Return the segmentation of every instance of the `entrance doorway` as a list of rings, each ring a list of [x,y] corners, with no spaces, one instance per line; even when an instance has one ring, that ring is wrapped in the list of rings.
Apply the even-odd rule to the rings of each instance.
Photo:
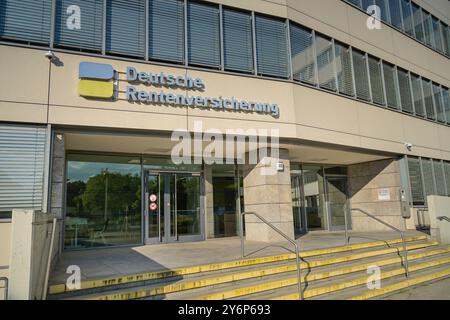
[[[145,177],[145,244],[198,241],[204,239],[203,222],[203,214],[201,197],[201,177],[200,173],[191,173],[157,172],[147,171]]]

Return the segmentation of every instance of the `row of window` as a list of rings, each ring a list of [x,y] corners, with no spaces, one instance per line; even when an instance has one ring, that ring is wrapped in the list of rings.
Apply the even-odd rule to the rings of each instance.
[[[203,2],[182,0],[2,0],[0,4],[0,38],[25,41],[59,47],[173,63],[212,68],[236,72],[288,79],[307,84],[439,122],[450,124],[450,112],[449,89],[363,52],[293,22]],[[55,7],[54,29],[50,25],[52,2]]]
[[[380,9],[380,17],[383,22],[387,23],[431,48],[450,57],[450,29],[448,25],[437,18],[415,3],[409,0],[344,0],[366,11],[370,6],[377,5]]]
[[[450,196],[450,162],[432,159],[422,158],[416,158],[408,157],[408,164],[409,176],[412,200],[412,204],[415,206],[423,206],[427,204],[427,196],[431,195],[446,196]]]

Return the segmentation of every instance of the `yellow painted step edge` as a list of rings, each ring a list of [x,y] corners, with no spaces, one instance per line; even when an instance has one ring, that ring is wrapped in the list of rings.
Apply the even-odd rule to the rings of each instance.
[[[304,298],[309,298],[332,292],[339,291],[344,289],[366,284],[369,278],[370,277],[365,277],[357,279],[348,282],[337,284],[332,286],[324,287],[308,290],[304,292]],[[410,276],[414,276],[410,273],[417,271],[450,263],[450,258],[444,258],[436,260],[415,265],[409,267]],[[403,268],[381,273],[381,280],[404,274],[405,270]],[[275,298],[272,300],[297,300],[299,296],[298,292],[293,294],[291,294]],[[415,279],[407,280],[408,281],[412,281]]]
[[[102,279],[82,281],[78,290],[68,290],[65,284],[58,284],[49,286],[49,294],[56,294],[73,291],[83,290],[121,284],[159,279],[192,274],[203,272],[213,271],[260,264],[289,260],[295,258],[295,254],[284,254],[274,256],[262,257],[218,263],[195,266],[163,271],[159,271],[114,277]],[[332,248],[307,251],[301,253],[301,258],[345,252],[356,250],[396,244],[401,243],[401,239],[393,239],[393,240],[364,243]],[[427,240],[427,236],[414,236],[405,238],[405,241],[409,242]]]
[[[296,265],[285,266],[246,272],[230,275],[219,276],[200,280],[162,286],[144,290],[130,290],[111,294],[94,296],[89,298],[91,300],[121,300],[136,299],[177,292],[200,288],[235,281],[260,277],[294,271],[296,270]],[[356,265],[318,274],[313,274],[301,277],[303,283],[329,278],[346,274],[366,270],[370,265],[384,266],[402,262],[402,257],[393,258]],[[450,253],[450,247],[431,251],[409,255],[409,261],[446,253]],[[294,284],[297,278],[293,278]]]
[[[445,270],[422,276],[412,279],[399,282],[382,288],[367,292],[361,295],[353,297],[347,300],[365,300],[369,299],[383,295],[401,290],[416,285],[430,281],[445,277],[450,276],[450,269]]]

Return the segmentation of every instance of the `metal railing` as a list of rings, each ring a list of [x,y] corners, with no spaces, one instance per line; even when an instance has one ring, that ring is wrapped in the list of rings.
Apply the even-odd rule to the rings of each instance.
[[[4,300],[8,300],[8,291],[9,279],[6,277],[0,277],[0,281],[3,281],[5,284],[3,288],[4,288]]]
[[[298,243],[292,239],[260,215],[254,212],[241,212],[240,227],[241,253],[242,260],[245,255],[244,244],[244,240],[243,227],[244,219],[243,219],[245,215],[254,215],[264,223],[292,244],[293,244],[295,248],[296,260],[297,271],[298,287],[300,301],[304,299],[303,290],[302,292],[301,276],[300,253]]]
[[[404,231],[400,230],[397,228],[381,220],[375,216],[371,214],[370,214],[363,210],[358,208],[352,208],[352,211],[357,211],[362,213],[378,222],[395,231],[399,233],[401,237],[402,241],[404,256],[404,262],[405,274],[407,278],[409,276],[408,255],[404,234]],[[345,233],[347,245],[349,243],[348,228],[347,223],[345,223]]]
[[[444,221],[444,220],[448,222],[450,222],[450,218],[446,216],[440,216],[436,218],[440,221]]]

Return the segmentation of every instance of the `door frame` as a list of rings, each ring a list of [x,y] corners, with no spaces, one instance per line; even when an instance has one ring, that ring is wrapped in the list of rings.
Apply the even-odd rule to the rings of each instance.
[[[300,215],[299,217],[302,228],[298,231],[295,227],[295,220],[294,223],[294,233],[297,235],[303,235],[309,232],[308,225],[307,217],[305,208],[304,182],[303,184],[303,173],[295,173],[291,174],[291,185],[293,179],[297,179],[298,183],[298,187],[297,185],[296,187],[294,183],[294,188],[298,188],[300,205]],[[293,211],[294,207],[292,204],[292,209]]]
[[[143,230],[144,244],[148,245],[187,242],[201,241],[205,240],[205,203],[204,180],[204,175],[200,172],[172,171],[147,169],[143,173],[143,189],[142,193],[144,197],[143,224]],[[161,235],[161,206],[158,204],[158,237],[149,237],[149,194],[147,189],[148,177],[151,176],[158,176],[158,198],[162,200],[161,195],[165,199],[167,196],[166,191],[161,194],[160,185],[160,181],[161,177],[173,175],[175,176],[175,191],[176,187],[177,176],[199,177],[199,217],[200,215],[199,224],[199,235],[193,235],[181,236],[176,233],[176,218],[174,223],[175,227],[175,235],[168,237],[166,231],[164,237]],[[165,217],[164,218],[164,226],[165,230],[170,230],[170,211],[164,210]],[[176,192],[175,194],[175,202],[176,200]]]

